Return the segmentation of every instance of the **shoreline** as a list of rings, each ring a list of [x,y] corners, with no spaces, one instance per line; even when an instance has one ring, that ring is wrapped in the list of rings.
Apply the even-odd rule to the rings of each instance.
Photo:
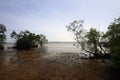
[[[70,53],[48,54],[44,54],[44,52],[38,53],[40,52],[29,51],[30,50],[26,51],[18,51],[18,53],[16,53],[15,52],[14,57],[10,57],[14,54],[8,53],[3,54],[6,56],[9,56],[9,62],[6,64],[4,64],[5,58],[4,56],[0,56],[0,69],[1,67],[0,74],[1,75],[0,78],[2,80],[14,80],[18,79],[23,80],[82,80],[80,79],[87,80],[105,80],[99,75],[103,75],[104,73],[102,67],[104,66],[97,60],[90,60],[90,61],[87,59],[81,59],[80,54],[76,53]],[[3,58],[3,62],[1,62],[2,60]]]

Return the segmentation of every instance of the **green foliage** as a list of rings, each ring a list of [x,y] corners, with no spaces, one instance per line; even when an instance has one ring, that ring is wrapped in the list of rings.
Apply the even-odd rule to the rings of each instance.
[[[40,44],[41,48],[42,47],[44,43],[48,42],[48,40],[47,40],[45,35],[41,34],[40,35],[36,35],[35,40],[36,38],[36,42]]]
[[[87,43],[90,47],[88,48],[97,55],[99,52],[99,48],[98,50],[100,36],[100,31],[99,33],[96,29],[92,28],[91,28],[89,32],[87,32],[86,37],[88,40],[87,39]]]
[[[113,62],[117,65],[120,66],[120,18],[116,19],[115,18],[114,22],[109,25],[108,30],[106,33],[105,37],[107,37],[108,41],[108,45],[110,52],[111,53]]]
[[[11,37],[15,39],[19,38],[18,37],[17,33],[14,31],[11,33]]]
[[[14,30],[11,34],[11,37],[15,39],[16,41],[16,48],[19,49],[32,49],[30,48],[38,46],[39,43],[41,46],[41,48],[46,41],[47,43],[47,40],[45,36],[46,35],[41,34],[39,35],[35,35],[35,34],[30,32],[26,30],[27,31],[21,31],[18,35]]]
[[[74,21],[68,25],[66,27],[68,31],[73,33],[74,37],[73,37],[77,42],[78,43],[77,46],[78,46],[82,49],[84,50],[85,49],[86,37],[85,38],[86,32],[83,27],[83,22],[85,22],[81,20],[79,21]]]
[[[3,44],[6,39],[6,35],[5,34],[6,30],[6,26],[2,24],[0,24],[0,49],[4,48],[3,47]]]
[[[91,28],[88,32],[84,29],[83,24],[84,21],[80,20],[81,21],[73,21],[73,22],[66,26],[68,31],[72,32],[74,34],[74,38],[77,42],[77,45],[79,45],[81,49],[82,49],[87,52],[94,55],[95,56],[104,56],[102,55],[107,53],[106,52],[103,48],[102,43],[101,45],[100,41],[102,38],[102,34],[100,32],[93,28]]]

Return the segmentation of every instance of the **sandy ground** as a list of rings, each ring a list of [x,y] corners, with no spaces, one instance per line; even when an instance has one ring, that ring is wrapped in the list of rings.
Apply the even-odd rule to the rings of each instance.
[[[89,61],[87,60],[80,59],[79,54],[69,53],[65,53],[50,55],[43,55],[36,53],[32,54],[34,53],[30,51],[26,51],[19,54],[19,52],[15,57],[8,59],[10,60],[9,63],[5,64],[5,60],[2,55],[1,57],[0,55],[0,80],[105,80],[104,75],[101,64],[96,60]],[[11,54],[6,54],[9,55]]]

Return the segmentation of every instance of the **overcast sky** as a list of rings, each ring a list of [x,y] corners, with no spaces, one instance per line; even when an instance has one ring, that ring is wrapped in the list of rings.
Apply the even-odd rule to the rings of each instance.
[[[72,37],[70,35],[67,31],[66,27],[64,26],[75,20],[84,20],[85,22],[84,24],[86,29],[88,29],[92,27],[94,27],[101,31],[106,31],[109,24],[116,18],[120,17],[120,0],[0,0],[0,23],[1,23],[7,26],[7,41],[11,41],[10,36],[9,38],[10,33],[14,30],[18,32],[21,31],[28,30],[35,33],[40,34],[42,34],[41,33],[46,35],[49,41],[73,41]]]

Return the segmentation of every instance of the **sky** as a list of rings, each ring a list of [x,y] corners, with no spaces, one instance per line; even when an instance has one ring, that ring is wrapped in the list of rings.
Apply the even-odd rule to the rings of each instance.
[[[6,26],[7,30],[6,34],[7,36],[7,42],[11,42],[12,40],[10,37],[10,33],[14,30],[17,32],[28,30],[34,33],[38,34],[42,34],[46,35],[47,39],[50,41],[74,41],[70,34],[67,31],[67,30],[65,26],[75,20],[84,20],[84,28],[88,30],[92,27],[96,28],[100,31],[106,31],[110,23],[113,22],[114,18],[116,18],[120,17],[120,0],[0,0],[0,23],[4,24]]]

